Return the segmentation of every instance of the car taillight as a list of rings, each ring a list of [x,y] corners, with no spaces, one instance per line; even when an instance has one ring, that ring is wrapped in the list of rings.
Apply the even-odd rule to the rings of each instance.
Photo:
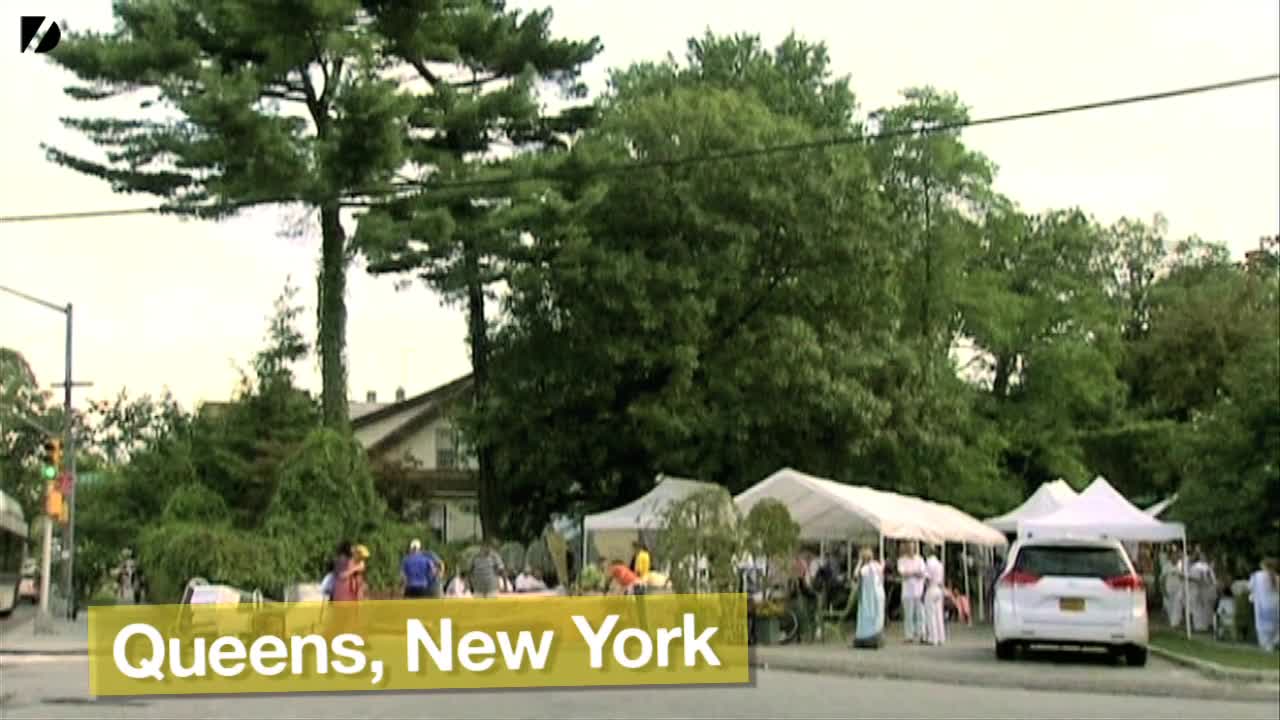
[[[1019,570],[1013,570],[1006,574],[1001,580],[1001,584],[1008,586],[1014,586],[1033,585],[1039,581],[1039,576]]]
[[[1105,582],[1109,588],[1116,590],[1138,591],[1144,589],[1144,584],[1141,578],[1134,574],[1129,574],[1105,579]]]

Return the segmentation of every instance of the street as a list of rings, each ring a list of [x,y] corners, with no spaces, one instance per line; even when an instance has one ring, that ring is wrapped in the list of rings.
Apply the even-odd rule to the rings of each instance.
[[[6,719],[31,718],[348,718],[358,716],[377,718],[578,718],[582,717],[653,718],[717,717],[732,718],[932,718],[961,717],[1010,718],[1190,718],[1276,718],[1280,712],[1278,703],[1240,703],[1066,693],[1048,693],[765,671],[757,673],[755,687],[390,694],[108,699],[96,702],[87,699],[87,661],[83,658],[0,658],[2,682],[0,712]]]

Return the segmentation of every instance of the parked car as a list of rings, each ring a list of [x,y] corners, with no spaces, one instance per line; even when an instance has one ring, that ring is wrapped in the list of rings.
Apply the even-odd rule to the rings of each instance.
[[[18,600],[27,600],[34,604],[39,601],[39,582],[40,576],[38,564],[34,558],[28,558],[22,563],[20,579],[18,587]]]
[[[1013,659],[1019,649],[1035,644],[1083,648],[1100,647],[1125,658],[1130,666],[1146,665],[1149,636],[1145,586],[1120,542],[1111,540],[1029,539],[1016,541],[1009,553],[1007,564],[997,584],[994,602],[994,623],[997,657],[1003,660]]]

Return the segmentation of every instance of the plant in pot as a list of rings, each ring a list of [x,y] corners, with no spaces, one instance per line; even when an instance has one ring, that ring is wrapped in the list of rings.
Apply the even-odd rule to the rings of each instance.
[[[755,610],[756,639],[759,644],[766,645],[773,645],[778,644],[780,636],[780,622],[785,610],[785,604],[779,600],[770,600],[759,605]]]

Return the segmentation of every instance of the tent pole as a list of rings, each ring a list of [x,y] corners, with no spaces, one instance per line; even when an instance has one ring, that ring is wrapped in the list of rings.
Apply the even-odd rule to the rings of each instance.
[[[968,560],[967,543],[962,545],[962,565],[964,576],[964,586],[966,599],[970,599],[970,590],[969,567]],[[972,626],[973,621],[971,613],[968,618],[967,624]]]
[[[1184,621],[1185,619],[1186,636],[1191,639],[1192,635],[1190,612],[1190,601],[1191,601],[1189,589],[1188,566],[1189,555],[1187,549],[1187,543],[1185,529],[1182,537],[1183,553],[1183,557],[1180,561],[1180,571],[1183,577],[1184,592],[1183,597]]]

